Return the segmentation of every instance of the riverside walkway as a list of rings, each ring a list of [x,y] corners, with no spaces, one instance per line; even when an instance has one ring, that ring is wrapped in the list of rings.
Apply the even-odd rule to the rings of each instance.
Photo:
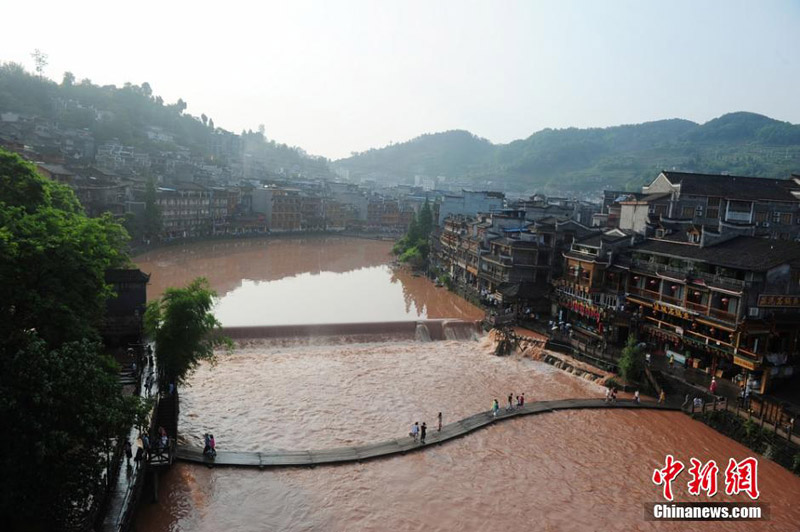
[[[216,459],[209,459],[204,456],[200,447],[190,446],[177,446],[176,455],[177,460],[221,466],[259,467],[311,466],[361,461],[421,450],[432,445],[441,443],[463,436],[486,426],[512,418],[561,410],[586,409],[641,409],[680,410],[679,406],[651,403],[635,403],[631,399],[609,404],[602,399],[566,399],[568,400],[535,401],[509,411],[502,407],[495,418],[490,411],[482,412],[443,426],[441,432],[436,431],[435,426],[429,427],[425,445],[414,440],[409,436],[366,445],[316,450],[248,452],[230,451],[218,451]]]

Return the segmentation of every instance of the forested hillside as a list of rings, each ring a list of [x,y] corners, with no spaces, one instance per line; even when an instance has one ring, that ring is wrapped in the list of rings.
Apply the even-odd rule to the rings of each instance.
[[[334,162],[336,166],[349,170],[351,177],[372,177],[410,181],[415,175],[465,177],[476,186],[488,181],[504,183],[509,190],[555,189],[592,191],[604,188],[636,187],[650,180],[661,169],[774,177],[787,177],[792,172],[800,172],[800,126],[752,113],[739,112],[727,114],[701,125],[687,120],[676,119],[605,128],[542,130],[525,139],[502,145],[494,145],[465,131],[452,131],[419,137],[407,142],[365,152]]]

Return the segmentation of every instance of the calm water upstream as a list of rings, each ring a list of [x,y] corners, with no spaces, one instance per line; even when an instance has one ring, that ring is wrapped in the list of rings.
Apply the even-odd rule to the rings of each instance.
[[[437,288],[422,278],[401,270],[393,271],[387,264],[390,260],[391,242],[335,237],[302,239],[244,240],[204,243],[160,249],[136,257],[135,262],[142,271],[152,274],[148,290],[148,299],[159,297],[166,287],[184,285],[194,277],[205,276],[221,298],[214,312],[225,326],[269,325],[398,321],[420,318],[449,318],[480,319],[484,315],[479,309],[441,288]]]
[[[424,452],[363,463],[308,469],[245,470],[177,464],[161,480],[159,504],[144,503],[136,518],[136,531],[406,530],[557,530],[796,530],[800,517],[800,479],[761,457],[758,481],[763,501],[770,505],[772,520],[758,523],[644,522],[642,503],[660,501],[660,493],[649,478],[669,453],[688,463],[690,456],[725,464],[730,457],[741,459],[751,454],[747,449],[680,413],[636,411],[563,411],[508,421]],[[445,422],[489,408],[490,399],[524,391],[528,400],[602,396],[601,387],[530,359],[493,357],[488,339],[474,341],[343,343],[281,346],[268,341],[250,341],[212,367],[202,365],[182,393],[182,437],[198,445],[202,432],[213,430],[220,448],[242,450],[324,448],[382,440],[407,433],[413,420],[435,422],[436,411],[444,411]],[[152,273],[151,298],[167,285],[181,284],[200,274],[209,278],[222,297],[219,313],[238,290],[252,290],[264,295],[241,296],[271,320],[290,315],[292,320],[275,323],[301,323],[302,310],[280,312],[272,307],[309,305],[307,322],[358,321],[363,315],[317,292],[339,282],[356,291],[348,276],[375,271],[361,278],[385,309],[379,319],[430,317],[479,317],[475,309],[422,279],[385,270],[388,244],[361,240],[327,239],[214,243],[161,250],[136,258],[142,270]],[[231,308],[222,321],[227,324],[260,323]],[[705,500],[688,497],[683,475],[673,484],[678,500]],[[288,297],[271,291],[282,282],[294,283]],[[745,499],[716,495],[714,501]]]

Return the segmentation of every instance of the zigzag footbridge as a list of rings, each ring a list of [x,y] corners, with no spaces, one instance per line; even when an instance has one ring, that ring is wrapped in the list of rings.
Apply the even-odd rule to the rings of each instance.
[[[421,451],[433,445],[439,444],[458,438],[487,426],[513,418],[562,410],[591,409],[632,409],[681,410],[678,406],[653,403],[637,403],[631,400],[609,403],[602,399],[573,399],[531,402],[521,407],[510,410],[500,409],[496,417],[490,412],[485,411],[443,426],[441,432],[429,430],[425,445],[408,436],[365,445],[316,450],[247,452],[233,451],[219,451],[213,460],[205,456],[201,447],[182,445],[177,447],[175,457],[182,461],[206,464],[210,466],[230,466],[263,468],[303,466],[330,465],[351,462],[357,462],[411,452]]]

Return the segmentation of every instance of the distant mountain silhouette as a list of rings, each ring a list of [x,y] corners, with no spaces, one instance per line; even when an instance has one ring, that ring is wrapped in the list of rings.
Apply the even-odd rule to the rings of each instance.
[[[495,186],[504,186],[510,190],[554,189],[595,191],[604,188],[636,187],[648,181],[663,169],[785,178],[800,170],[800,126],[748,112],[737,112],[724,115],[701,125],[687,120],[673,119],[604,128],[542,130],[525,139],[497,145],[466,131],[458,130],[420,136],[410,141],[360,153],[333,163],[336,167],[349,170],[351,177],[371,178],[381,181],[411,181],[415,175],[444,176],[477,186],[491,182]]]

